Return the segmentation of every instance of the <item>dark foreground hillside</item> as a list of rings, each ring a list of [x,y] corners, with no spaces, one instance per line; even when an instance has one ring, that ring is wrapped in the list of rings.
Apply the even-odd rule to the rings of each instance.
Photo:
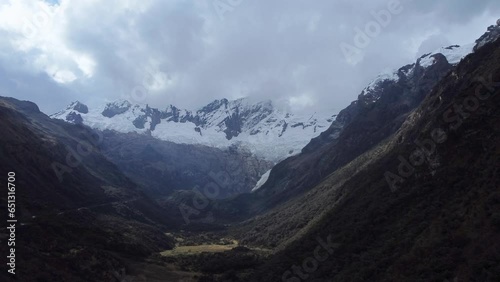
[[[0,207],[3,215],[7,208],[7,172],[15,172],[15,217],[18,221],[16,225],[16,281],[114,281],[127,270],[124,257],[139,261],[152,253],[173,248],[173,241],[163,233],[165,229],[176,227],[177,221],[143,194],[138,186],[123,175],[116,166],[99,153],[100,137],[88,128],[53,120],[40,112],[34,103],[0,97],[0,175],[2,190]],[[2,232],[0,240],[1,254],[7,254],[7,241],[9,234]],[[1,281],[10,281],[6,269],[6,256],[2,255]],[[6,216],[1,223],[4,229]]]
[[[417,110],[410,115],[400,129],[389,139],[358,158],[366,158],[368,165],[352,173],[343,183],[334,182],[340,176],[332,174],[303,198],[311,197],[314,193],[335,194],[336,199],[321,217],[310,223],[282,250],[265,263],[248,281],[500,281],[500,97],[500,39],[481,48],[467,57],[434,88]],[[304,210],[315,204],[306,202]]]

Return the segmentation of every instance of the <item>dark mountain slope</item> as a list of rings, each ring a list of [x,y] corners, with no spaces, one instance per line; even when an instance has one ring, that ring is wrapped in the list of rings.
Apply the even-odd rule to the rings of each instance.
[[[7,187],[7,173],[13,171],[16,175],[16,185],[17,253],[18,281],[114,281],[116,273],[126,270],[121,256],[133,256],[138,259],[173,246],[172,239],[164,235],[163,230],[174,227],[178,224],[162,209],[140,192],[141,188],[127,178],[99,152],[100,138],[88,128],[52,120],[38,110],[36,104],[0,97],[0,127],[2,131],[0,138],[0,169],[2,186]],[[1,194],[0,209],[7,211],[7,192]],[[1,241],[2,253],[6,254],[6,237],[2,234]],[[5,255],[1,261],[5,264]],[[7,275],[5,270],[1,275]]]
[[[131,133],[125,134],[112,131],[103,131],[102,152],[128,176],[137,183],[145,187],[147,193],[153,197],[168,196],[178,190],[190,190],[198,186],[201,191],[208,183],[217,182],[219,187],[216,198],[224,198],[243,193],[248,193],[254,187],[260,176],[272,167],[272,163],[258,158],[241,148],[236,148],[229,150],[224,150],[198,145],[177,144],[160,140],[143,134]],[[224,179],[223,184],[217,179]]]
[[[479,49],[464,60],[436,86],[419,108],[408,117],[399,131],[392,137],[361,157],[373,160],[360,169],[343,183],[337,183],[338,175],[334,174],[328,177],[308,194],[321,193],[329,188],[337,195],[337,199],[326,206],[323,215],[312,222],[291,242],[268,262],[250,281],[380,281],[497,281],[500,277],[500,105],[500,39]],[[321,251],[321,256],[327,255],[327,259],[320,263],[314,258],[316,248],[321,245],[318,240],[332,243],[331,253]],[[427,145],[427,154],[417,151],[422,143]],[[310,202],[304,206],[310,208],[318,203]],[[412,168],[406,162],[412,162]]]
[[[291,203],[298,201],[299,207],[304,204],[302,196],[308,197],[307,192],[320,183],[324,178],[371,149],[398,130],[410,112],[416,108],[441,78],[454,68],[443,54],[437,53],[432,55],[434,63],[430,65],[423,63],[429,54],[423,56],[414,63],[400,68],[395,74],[397,78],[391,79],[381,79],[364,89],[356,101],[340,112],[336,119],[327,130],[314,139],[302,150],[301,154],[289,158],[274,166],[268,180],[257,192],[240,195],[232,199],[215,203],[213,211],[218,219],[224,219],[230,221],[241,221],[258,215],[258,220],[251,220],[243,224],[252,223],[239,230],[247,242],[256,242],[272,247],[294,234],[292,230],[301,228],[323,207],[319,206],[309,208],[306,216],[293,223],[288,221],[298,219],[294,214],[297,206]],[[280,224],[276,224],[276,218],[278,214],[284,217]],[[283,228],[279,226],[291,223],[295,228]],[[285,235],[282,230],[291,231]],[[267,235],[276,234],[272,238]],[[447,48],[456,48],[455,45]]]
[[[300,155],[287,159],[274,167],[268,180],[260,190],[256,193],[258,198],[255,210],[264,211],[295,197],[309,190],[320,182],[323,178],[367,151],[398,130],[409,113],[417,107],[437,82],[453,68],[442,54],[437,54],[433,65],[424,67],[420,65],[420,59],[414,64],[408,65],[398,70],[398,80],[386,80],[377,85],[371,92],[363,92],[357,100],[339,114],[336,120],[328,130],[305,147]]]
[[[410,112],[418,106],[429,92],[454,66],[449,63],[443,54],[438,53],[434,55],[434,64],[422,66],[421,62],[425,56],[419,59],[415,63],[400,68],[397,72],[397,79],[384,79],[364,90],[352,104],[340,112],[336,119],[327,130],[313,140],[302,150],[301,154],[291,157],[277,164],[272,170],[267,182],[255,193],[241,195],[232,200],[217,203],[215,210],[217,218],[244,219],[256,215],[263,215],[264,220],[259,216],[257,229],[261,230],[278,228],[273,217],[277,214],[294,214],[292,201],[301,201],[299,196],[304,195],[323,180],[327,176],[372,148],[398,130]],[[263,238],[274,231],[253,233],[259,238],[251,238],[247,233],[246,238],[252,241],[256,240],[268,246],[274,246],[277,242],[276,238]],[[302,223],[297,223],[298,229],[311,218],[309,216],[302,219]],[[277,231],[279,235],[281,241],[287,237]],[[288,213],[281,213],[276,210],[288,209]],[[242,229],[247,231],[251,226]],[[314,212],[307,213],[312,216]],[[288,219],[296,217],[287,216]]]

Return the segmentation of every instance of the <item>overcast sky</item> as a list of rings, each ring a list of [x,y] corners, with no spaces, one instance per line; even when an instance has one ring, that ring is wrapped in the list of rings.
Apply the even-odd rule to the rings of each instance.
[[[500,15],[498,0],[399,0],[353,0],[108,0],[104,1],[90,0],[0,0],[0,95],[35,101],[45,113],[51,114],[63,108],[72,101],[78,100],[91,105],[123,98],[135,103],[145,103],[162,108],[171,103],[183,108],[196,108],[216,99],[249,96],[256,100],[271,99],[296,111],[337,111],[348,105],[375,76],[385,69],[395,69],[412,62],[420,55],[443,46],[471,43],[486,31],[487,26],[493,24]],[[368,41],[362,42],[358,31],[367,29],[370,33]],[[344,54],[342,46],[351,46],[356,52]]]

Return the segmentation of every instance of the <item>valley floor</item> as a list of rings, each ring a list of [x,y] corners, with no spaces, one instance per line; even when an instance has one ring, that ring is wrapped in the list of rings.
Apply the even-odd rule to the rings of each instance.
[[[238,269],[239,275],[246,270],[250,270],[259,264],[265,258],[272,253],[272,250],[261,248],[252,248],[243,246],[236,240],[224,233],[210,232],[193,233],[190,232],[166,233],[166,235],[175,238],[176,246],[173,250],[167,250],[153,255],[143,262],[129,261],[129,268],[126,272],[127,274],[120,278],[130,282],[149,281],[180,281],[184,282],[195,281],[212,281],[217,278],[230,279],[231,272],[227,273],[227,269]]]

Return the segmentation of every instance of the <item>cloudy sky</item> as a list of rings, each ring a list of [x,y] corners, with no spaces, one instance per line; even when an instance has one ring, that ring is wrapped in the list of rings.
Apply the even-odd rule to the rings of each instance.
[[[171,103],[184,108],[196,108],[218,98],[237,98],[247,96],[257,100],[270,98],[296,111],[339,110],[355,99],[362,89],[379,73],[385,69],[393,69],[414,61],[417,56],[451,44],[465,44],[473,42],[500,16],[500,5],[497,0],[311,0],[115,0],[0,0],[0,95],[35,101],[47,114],[57,112],[75,99],[91,105],[119,99],[161,107]],[[368,37],[359,34],[364,30],[368,31]]]

